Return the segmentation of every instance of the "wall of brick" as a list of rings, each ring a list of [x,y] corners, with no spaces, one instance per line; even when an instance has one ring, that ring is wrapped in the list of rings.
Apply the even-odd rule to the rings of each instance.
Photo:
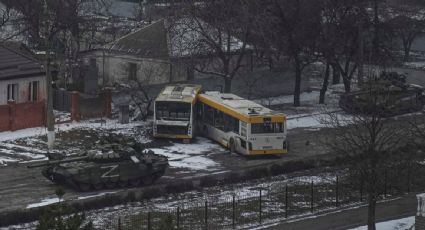
[[[28,102],[24,103],[20,103],[15,105],[15,114],[14,123],[12,127],[12,130],[23,129],[32,127],[36,127],[43,126],[45,123],[45,103],[43,102]]]
[[[9,105],[4,105],[0,106],[0,131],[5,131],[10,129],[10,123],[9,118],[10,120],[9,111]]]
[[[0,131],[12,131],[20,129],[30,128],[35,127],[39,127],[45,125],[45,104],[43,100],[38,102],[32,102],[18,103],[10,102],[6,105],[0,106]]]

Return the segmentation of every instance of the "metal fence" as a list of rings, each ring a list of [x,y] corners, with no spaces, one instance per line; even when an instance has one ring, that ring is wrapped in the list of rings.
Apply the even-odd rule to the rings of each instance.
[[[72,92],[68,91],[67,91],[64,89],[53,89],[53,108],[56,110],[60,111],[71,112],[71,96]]]
[[[366,199],[362,184],[358,185],[349,183],[347,178],[335,177],[332,181],[322,182],[296,182],[283,185],[277,189],[270,190],[265,188],[256,190],[250,194],[240,195],[233,195],[222,197],[211,197],[201,202],[190,202],[189,204],[181,205],[176,208],[157,211],[153,210],[143,211],[133,214],[118,216],[95,226],[100,229],[215,229],[229,229],[246,228],[298,216],[336,208],[346,206],[360,204]],[[422,191],[425,186],[423,180],[410,176],[410,168],[401,173],[394,171],[385,173],[380,190],[380,200],[388,197],[401,195],[415,190]]]

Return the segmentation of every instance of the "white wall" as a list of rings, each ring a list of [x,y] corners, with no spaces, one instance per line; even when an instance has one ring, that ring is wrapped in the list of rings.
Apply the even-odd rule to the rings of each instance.
[[[99,85],[103,85],[103,77],[105,80],[105,85],[112,85],[119,82],[124,82],[128,80],[128,62],[137,63],[137,76],[138,80],[146,85],[161,84],[187,80],[187,73],[180,64],[182,63],[176,63],[171,67],[170,60],[139,58],[129,55],[106,54],[104,59],[103,56],[102,51],[97,51],[86,55],[86,59],[96,58],[96,62],[99,72]],[[106,73],[103,75],[103,67]],[[172,75],[170,75],[170,71],[172,71]]]
[[[33,77],[23,78],[8,80],[0,80],[0,105],[4,105],[7,104],[7,90],[8,84],[18,84],[18,88],[19,92],[18,99],[17,103],[21,103],[29,101],[28,100],[28,86],[30,82],[35,81],[39,81],[38,101],[39,100],[40,101],[46,98],[45,96],[46,94],[46,86],[45,77],[43,76],[39,76],[37,77]]]

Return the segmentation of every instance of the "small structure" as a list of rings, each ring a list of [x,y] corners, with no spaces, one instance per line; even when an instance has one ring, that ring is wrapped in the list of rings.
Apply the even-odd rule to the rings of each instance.
[[[0,44],[0,131],[13,130],[40,126],[44,125],[45,119],[45,103],[46,91],[45,72],[41,63],[34,57],[30,51],[20,44],[16,43]]]
[[[119,122],[122,124],[128,124],[129,122],[129,105],[127,104],[123,105],[120,105],[119,108]]]
[[[195,65],[204,70],[211,70],[220,60],[213,62],[210,60],[216,60],[217,52],[201,43],[205,40],[200,33],[195,21],[188,19],[174,19],[176,20],[163,19],[156,21],[151,24],[137,30],[106,45],[101,48],[82,52],[83,59],[86,59],[85,63],[96,63],[96,67],[91,67],[91,69],[98,69],[98,84],[105,86],[110,86],[116,83],[122,83],[128,81],[139,81],[146,85],[174,83],[186,81],[194,78]],[[237,54],[242,46],[240,41],[236,37],[232,37],[230,43],[231,54]],[[251,58],[243,59],[247,66],[252,65]],[[204,25],[213,34],[217,33],[213,27]]]
[[[415,219],[415,229],[418,230],[425,230],[425,193],[421,194],[418,194],[417,197],[418,204],[417,209],[417,213]]]
[[[160,20],[118,39],[98,49],[90,50],[83,52],[82,55],[87,61],[87,63],[96,63],[98,71],[98,84],[108,86],[130,80],[136,80],[142,82],[147,85],[184,81],[188,79],[193,71],[190,67],[188,58],[182,57],[177,57],[173,55],[167,28],[166,20]]]

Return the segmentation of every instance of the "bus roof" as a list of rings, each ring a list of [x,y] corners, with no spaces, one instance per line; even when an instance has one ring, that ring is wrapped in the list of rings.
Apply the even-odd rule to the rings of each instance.
[[[254,102],[240,97],[236,95],[227,93],[222,93],[215,91],[210,91],[199,95],[199,100],[217,109],[223,110],[227,110],[229,114],[244,121],[251,122],[255,121],[257,119],[251,119],[257,117],[279,117],[285,119],[285,114],[276,112],[272,110]]]
[[[179,102],[194,103],[197,95],[201,89],[201,85],[183,84],[176,84],[174,85],[168,85],[163,88],[160,93],[157,97],[155,101],[166,101]]]

